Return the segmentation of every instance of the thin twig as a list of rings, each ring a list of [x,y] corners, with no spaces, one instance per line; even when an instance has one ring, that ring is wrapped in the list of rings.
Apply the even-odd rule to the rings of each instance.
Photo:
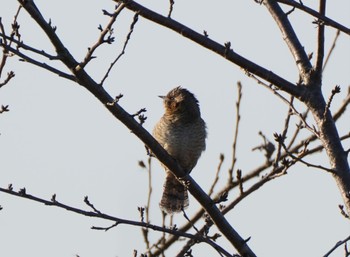
[[[348,87],[348,91],[347,95],[343,101],[341,106],[340,106],[338,110],[333,116],[334,121],[337,121],[345,112],[347,107],[350,103],[350,86]]]
[[[169,5],[170,3],[169,7],[168,18],[171,18],[171,15],[173,11],[173,9],[175,2],[174,0],[169,0]]]
[[[86,196],[84,197],[84,201],[91,209],[92,207],[93,211],[99,214],[101,214],[101,212],[97,209],[96,209],[92,203],[91,204],[88,198],[88,196]]]
[[[344,244],[348,241],[350,241],[350,236],[349,236],[343,240],[340,241],[336,243],[334,247],[327,252],[323,257],[327,257],[331,255],[330,254],[340,246],[343,244]]]
[[[117,222],[115,223],[110,226],[106,227],[102,227],[92,226],[91,229],[96,230],[102,230],[107,231],[117,226],[118,225],[120,224]]]
[[[294,97],[292,96],[291,96],[290,101],[289,100],[290,104],[288,111],[287,116],[285,120],[284,128],[282,133],[282,137],[285,139],[287,136],[287,134],[290,122],[290,119],[292,115],[293,111],[292,106],[294,101]],[[278,167],[278,164],[280,160],[282,146],[280,145],[282,144],[278,144],[275,160],[273,165],[274,167]]]
[[[148,192],[147,203],[145,207],[145,209],[146,223],[150,223],[150,216],[149,212],[151,203],[152,187],[152,175],[151,162],[152,158],[150,157],[148,157],[148,164],[147,168],[148,176]],[[149,231],[147,228],[143,228],[142,230],[147,250],[150,250],[150,242],[148,236]]]
[[[11,71],[7,73],[7,76],[4,81],[0,83],[0,88],[5,85],[9,83],[10,80],[14,77],[15,77],[15,73],[12,71]]]
[[[221,170],[221,167],[223,163],[224,159],[224,155],[220,153],[219,162],[216,173],[215,178],[212,184],[210,189],[209,190],[208,195],[211,196],[213,194],[214,190],[214,189],[216,185],[219,180],[219,174]]]
[[[93,54],[98,47],[105,43],[112,43],[113,39],[110,35],[106,40],[105,38],[107,34],[112,32],[112,27],[121,11],[124,9],[125,5],[124,3],[120,3],[112,15],[110,20],[106,27],[102,30],[98,39],[96,43],[92,46],[88,48],[88,51],[84,59],[80,64],[80,65],[83,69],[93,57]]]
[[[25,50],[29,51],[42,56],[50,60],[59,60],[59,57],[56,55],[49,54],[44,51],[45,50],[40,50],[26,44],[22,41],[17,40],[13,38],[2,33],[0,33],[0,36],[9,40],[11,40],[11,42],[16,44],[18,51],[20,47],[21,48]]]
[[[4,27],[2,23],[2,19],[0,16],[0,35],[3,39],[4,43],[1,42],[1,38],[0,41],[0,42],[2,46],[5,45],[11,46],[11,44],[14,39],[14,35],[17,35],[18,38],[20,38],[20,35],[18,31],[19,26],[17,25],[17,21],[20,11],[22,7],[20,6],[19,6],[15,15],[14,16],[13,24],[12,28],[11,37],[7,37],[5,31]],[[1,78],[3,70],[3,69],[5,66],[6,61],[8,57],[8,50],[6,50],[3,46],[3,55],[0,64],[0,78]],[[2,86],[8,83],[9,79],[6,83],[4,82]],[[9,42],[7,41],[8,39],[9,41]],[[13,71],[10,72],[13,73]],[[6,77],[9,78],[9,77],[10,76]]]
[[[323,119],[325,119],[327,117],[327,113],[329,110],[334,97],[336,94],[340,93],[340,86],[336,85],[332,90],[331,92],[331,96],[329,98],[327,103],[326,104],[323,115]]]
[[[308,152],[307,151],[300,154],[300,156],[296,156],[289,152],[287,148],[283,142],[281,142],[281,144],[283,148],[290,157],[296,162],[300,162],[307,166],[307,167],[311,167],[327,171],[327,172],[334,173],[334,170],[329,168],[324,167],[321,165],[316,165],[303,160],[302,158],[306,155],[304,154]]]
[[[346,210],[344,209],[344,205],[338,205],[338,206],[340,210],[341,215],[345,218],[350,220],[350,215],[349,217],[350,214],[346,213]]]
[[[151,162],[152,158],[150,157],[148,157],[148,190],[147,204],[146,209],[146,222],[149,223],[150,221],[149,213],[151,201],[151,197],[153,189],[152,188],[152,171]]]
[[[237,145],[239,128],[240,120],[241,120],[240,109],[242,97],[242,85],[240,81],[237,82],[238,97],[236,103],[236,122],[234,130],[234,135],[232,149],[232,162],[228,172],[229,172],[229,178],[228,183],[232,183],[233,181],[233,170],[235,169],[235,165],[237,160]]]
[[[239,189],[241,195],[242,194],[244,193],[243,185],[242,176],[242,171],[239,169],[237,169],[236,175],[237,181],[239,185]]]
[[[289,145],[288,143],[287,149],[290,149],[293,145],[302,128],[303,128],[303,124],[302,120],[306,120],[307,116],[309,112],[309,109],[308,109],[303,113],[302,114],[303,119],[299,121],[299,122],[296,126],[296,128],[293,135],[290,140]]]
[[[59,76],[75,82],[76,82],[76,80],[75,76],[68,74],[53,67],[45,63],[40,62],[24,54],[18,50],[8,46],[4,46],[8,51],[16,55],[21,58],[21,60],[32,64],[36,66],[40,67],[58,75]]]
[[[303,114],[296,110],[297,109],[293,106],[289,100],[288,100],[278,92],[277,91],[272,85],[268,85],[262,81],[254,75],[246,71],[247,76],[252,78],[257,81],[257,83],[265,87],[271,91],[290,107],[293,111],[293,114],[296,114],[302,122],[306,128],[316,136],[319,137],[318,133],[315,128],[311,127],[307,122]]]
[[[132,24],[131,22],[129,33],[128,33],[121,52],[111,64],[101,81],[100,84],[102,86],[104,82],[107,78],[109,75],[109,74],[114,66],[118,61],[125,53],[125,50],[128,44],[132,34],[134,30],[134,28],[138,20],[139,13],[135,13],[133,20]]]
[[[3,69],[5,66],[6,61],[8,56],[8,53],[3,46],[3,53],[2,58],[0,64],[0,79],[2,74]],[[4,42],[2,44],[2,40],[0,39],[1,46],[2,45],[7,45],[7,41],[5,35],[6,34],[5,31],[2,21],[2,19],[0,16],[0,36],[2,36]]]
[[[0,109],[0,114],[4,113],[5,112],[9,112],[10,110],[9,109],[9,105],[2,105]]]

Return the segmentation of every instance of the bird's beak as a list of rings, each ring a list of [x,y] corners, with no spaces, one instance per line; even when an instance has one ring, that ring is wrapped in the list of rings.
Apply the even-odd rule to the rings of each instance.
[[[167,96],[157,96],[160,98],[164,100],[166,97]]]

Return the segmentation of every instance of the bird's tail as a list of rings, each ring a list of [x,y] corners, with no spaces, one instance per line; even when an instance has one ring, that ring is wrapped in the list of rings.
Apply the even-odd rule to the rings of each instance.
[[[184,185],[183,185],[169,172],[167,172],[166,180],[165,180],[162,198],[159,204],[161,209],[165,212],[169,214],[171,214],[175,212],[179,212],[188,207],[189,203],[187,190]]]

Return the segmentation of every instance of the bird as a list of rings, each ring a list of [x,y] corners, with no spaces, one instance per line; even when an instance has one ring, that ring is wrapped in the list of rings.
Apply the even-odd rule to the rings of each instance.
[[[174,158],[188,175],[196,165],[199,158],[206,147],[207,130],[205,121],[201,117],[199,103],[193,93],[183,87],[179,86],[173,89],[165,96],[159,96],[163,101],[165,111],[162,117],[156,124],[153,130],[153,136],[163,148],[167,151],[170,156]],[[181,212],[189,206],[188,194],[186,186],[175,177],[168,168],[164,166],[166,173],[162,196],[159,205],[161,210],[167,214],[171,214]]]

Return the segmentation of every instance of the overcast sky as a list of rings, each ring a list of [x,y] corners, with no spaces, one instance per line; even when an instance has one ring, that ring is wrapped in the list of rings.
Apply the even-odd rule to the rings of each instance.
[[[139,220],[138,206],[143,206],[147,203],[148,173],[138,166],[138,160],[148,160],[143,144],[120,122],[113,117],[92,95],[79,85],[12,57],[4,71],[14,70],[16,77],[0,91],[0,105],[9,105],[10,112],[0,115],[0,186],[5,187],[12,182],[15,191],[25,186],[28,193],[47,199],[56,192],[58,201],[77,207],[88,209],[83,200],[85,195],[101,211],[117,217]],[[200,103],[202,115],[208,126],[207,149],[191,174],[204,189],[208,190],[214,179],[220,153],[225,155],[221,185],[225,185],[227,171],[231,164],[233,135],[236,117],[237,81],[242,81],[243,93],[236,168],[240,168],[244,175],[265,162],[263,153],[251,149],[262,143],[260,130],[272,141],[274,132],[282,133],[288,106],[267,90],[248,77],[240,68],[183,37],[140,17],[124,55],[105,82],[105,88],[113,96],[123,93],[120,105],[132,114],[142,108],[147,108],[145,128],[150,131],[163,113],[161,100],[156,97],[181,84],[196,95]],[[269,183],[238,205],[226,218],[244,239],[250,237],[249,245],[258,256],[322,256],[339,241],[349,236],[350,225],[339,213],[338,205],[343,203],[333,178],[323,171],[296,165],[288,174]],[[133,250],[144,251],[145,245],[139,228],[121,225],[106,232],[91,230],[90,226],[108,226],[112,223],[82,216],[59,209],[0,193],[0,228],[1,256],[71,257],[77,254],[82,257],[133,256]],[[211,1],[179,1],[175,3],[172,18],[199,32],[206,30],[211,38],[220,43],[230,42],[234,51],[261,65],[294,83],[298,81],[297,69],[278,29],[265,8],[252,1],[222,1],[218,4]],[[102,8],[112,12],[114,8],[114,1],[38,1],[37,5],[46,19],[50,19],[62,41],[77,60],[83,59],[89,46],[95,43],[99,35],[98,26],[107,24],[109,18],[102,15]],[[331,110],[335,111],[340,105],[350,83],[350,37],[341,33],[334,52],[324,74],[323,91],[327,99],[335,85],[341,85],[342,92],[335,97]],[[124,9],[114,26],[116,44],[102,46],[86,69],[96,81],[100,81],[111,63],[120,52],[134,14]],[[307,53],[315,52],[317,30],[312,18],[295,10],[289,17]],[[19,18],[20,32],[25,43],[54,54],[53,48],[36,23],[22,10]],[[157,204],[161,196],[164,173],[157,161],[153,160],[151,222],[161,226],[161,213]],[[338,0],[328,3],[328,16],[350,28],[350,1]],[[0,15],[8,33],[18,2],[6,0],[1,3]],[[168,11],[168,1],[143,2],[144,5],[165,15]],[[218,256],[213,249],[201,244],[193,248],[193,256]],[[346,112],[338,123],[340,136],[348,133],[350,113]],[[326,51],[330,48],[335,35],[335,29],[326,28]],[[327,158],[323,152],[308,160],[328,167]],[[194,214],[199,206],[191,196],[188,215]],[[217,241],[232,253],[232,248],[223,238]],[[173,218],[178,226],[185,222],[181,214]],[[233,191],[229,196],[230,201],[238,197],[238,191]],[[344,256],[342,247],[331,256]],[[162,234],[151,231],[151,237],[156,240]],[[167,256],[177,253],[180,248],[173,247]],[[292,118],[291,131],[299,120]],[[51,64],[68,72],[60,63]],[[310,0],[303,3],[317,9]],[[344,141],[344,149],[350,148],[349,141]],[[298,104],[299,111],[304,111],[304,107]]]

